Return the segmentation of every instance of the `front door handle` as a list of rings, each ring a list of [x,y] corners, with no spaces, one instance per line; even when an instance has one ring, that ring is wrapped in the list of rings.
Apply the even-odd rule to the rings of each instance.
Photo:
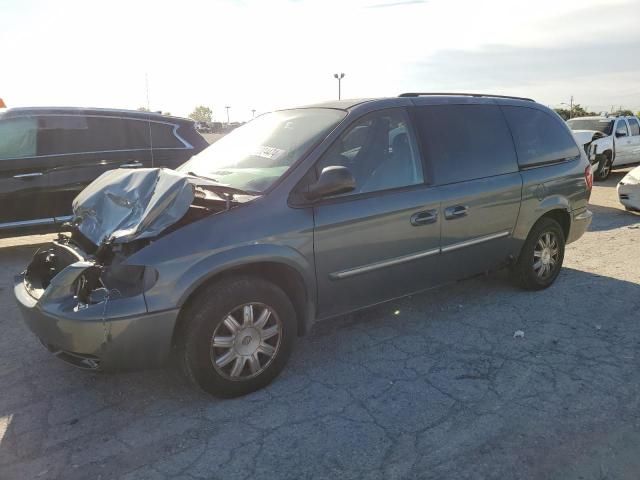
[[[428,210],[424,211],[418,212],[411,216],[410,222],[414,226],[418,226],[430,224],[436,222],[438,214],[437,210]]]
[[[142,163],[138,162],[130,162],[132,163],[128,163],[122,164],[121,163],[120,168],[135,168],[142,167]]]
[[[464,205],[458,205],[454,206],[447,207],[444,211],[445,217],[448,220],[459,218],[466,216],[468,212],[468,207]]]
[[[30,173],[20,174],[14,175],[13,178],[20,179],[28,179],[43,176],[43,172],[33,172],[35,173]]]

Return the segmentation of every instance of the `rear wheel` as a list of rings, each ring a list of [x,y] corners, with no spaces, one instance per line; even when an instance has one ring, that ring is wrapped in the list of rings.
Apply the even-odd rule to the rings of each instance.
[[[182,360],[185,374],[204,390],[217,396],[232,397],[246,394],[266,386],[279,374],[290,356],[296,336],[296,324],[295,311],[289,299],[279,287],[258,277],[240,276],[210,285],[198,295],[185,312],[187,322],[182,347]]]
[[[523,288],[530,290],[539,290],[549,287],[556,279],[561,269],[564,257],[565,245],[565,238],[561,226],[553,218],[544,217],[535,224],[526,240],[519,257],[513,268],[513,275],[516,282]]]

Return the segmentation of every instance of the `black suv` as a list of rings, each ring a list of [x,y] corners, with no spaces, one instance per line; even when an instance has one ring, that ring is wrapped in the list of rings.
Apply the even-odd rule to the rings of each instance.
[[[192,120],[145,112],[109,109],[88,109],[68,107],[0,109],[0,223],[0,235],[12,234],[29,229],[44,230],[71,218],[71,206],[73,198],[98,176],[110,169],[121,167],[162,167],[175,168],[209,145],[196,131]]]

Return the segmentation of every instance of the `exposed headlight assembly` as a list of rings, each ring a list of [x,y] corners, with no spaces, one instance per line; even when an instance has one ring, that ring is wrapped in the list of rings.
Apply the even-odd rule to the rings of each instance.
[[[101,266],[95,265],[85,270],[76,280],[74,293],[80,302],[87,304],[93,304],[103,302],[106,298],[121,297],[132,297],[141,294],[153,286],[157,280],[158,276],[157,271],[151,267],[136,265],[120,265]]]

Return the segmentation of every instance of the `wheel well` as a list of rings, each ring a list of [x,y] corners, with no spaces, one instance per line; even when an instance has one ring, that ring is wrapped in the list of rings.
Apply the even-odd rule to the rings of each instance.
[[[183,314],[189,304],[206,286],[232,276],[239,275],[250,275],[262,278],[280,287],[289,298],[293,304],[296,314],[298,330],[298,335],[301,336],[307,333],[307,310],[308,296],[304,282],[300,274],[293,268],[285,264],[273,262],[260,262],[231,268],[219,273],[210,278],[192,292],[183,304],[174,331],[173,342],[175,346],[183,331],[187,320]]]
[[[551,218],[558,222],[562,228],[565,238],[565,242],[568,237],[570,230],[570,217],[569,213],[565,210],[561,209],[555,209],[545,213],[541,218]]]

